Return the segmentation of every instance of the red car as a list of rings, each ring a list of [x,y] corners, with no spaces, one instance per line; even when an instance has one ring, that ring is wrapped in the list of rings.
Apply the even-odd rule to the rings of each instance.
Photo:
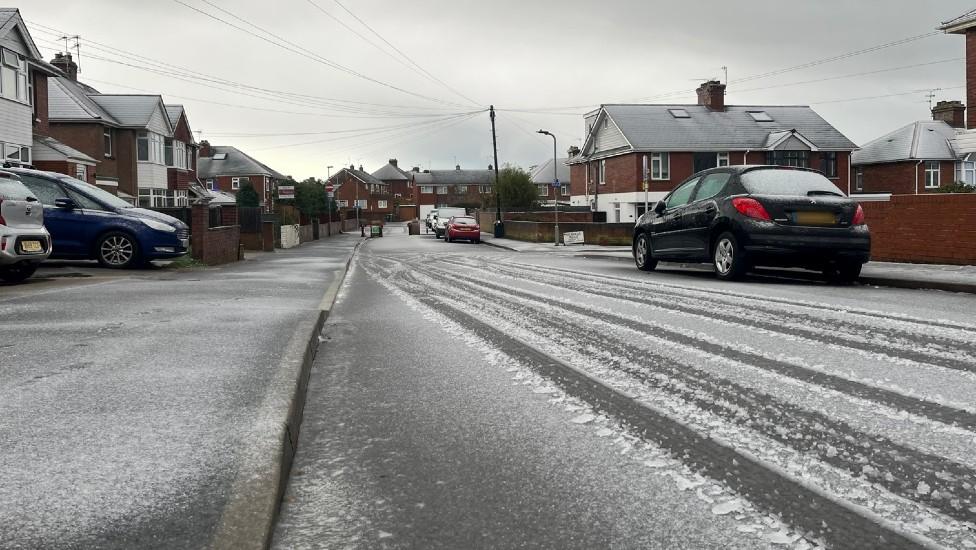
[[[480,234],[481,236],[480,226],[475,218],[468,216],[455,216],[450,218],[447,223],[445,235],[445,242],[451,242],[458,239],[467,240],[476,244],[480,244]]]

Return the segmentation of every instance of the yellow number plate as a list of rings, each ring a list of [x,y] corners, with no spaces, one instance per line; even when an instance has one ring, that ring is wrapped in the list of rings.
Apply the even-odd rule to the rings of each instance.
[[[832,212],[815,211],[810,212],[798,212],[794,215],[797,225],[822,226],[831,226],[836,224],[836,217]]]
[[[35,240],[26,240],[21,242],[21,248],[24,252],[29,253],[38,253],[43,251],[42,242]]]

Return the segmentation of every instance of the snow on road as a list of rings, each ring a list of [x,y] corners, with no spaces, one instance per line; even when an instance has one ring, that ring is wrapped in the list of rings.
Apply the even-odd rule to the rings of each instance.
[[[645,405],[800,481],[901,531],[950,548],[976,547],[976,350],[976,326],[962,316],[921,306],[887,307],[847,294],[839,298],[827,287],[811,286],[805,296],[725,284],[660,282],[635,270],[630,275],[588,269],[588,262],[552,264],[523,255],[434,253],[402,255],[367,253],[361,261],[365,270],[396,293],[470,314],[493,327],[640,400]],[[722,499],[711,504],[715,515],[739,513],[741,501]],[[597,412],[582,408],[573,422],[589,423],[600,417]],[[742,532],[750,532],[752,517],[743,516]],[[800,540],[784,531],[781,537],[788,545]],[[678,482],[694,491],[695,483],[682,476]],[[722,485],[710,480],[699,480],[714,488]],[[549,388],[542,379],[535,387]]]

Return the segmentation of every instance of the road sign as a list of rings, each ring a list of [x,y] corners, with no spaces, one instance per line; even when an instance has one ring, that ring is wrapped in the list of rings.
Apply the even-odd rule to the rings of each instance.
[[[584,244],[584,231],[576,231],[574,232],[565,232],[563,235],[563,241],[565,245],[580,244]]]
[[[295,199],[295,186],[278,186],[278,199]]]
[[[325,190],[329,193],[333,193],[334,191],[334,185],[332,184],[328,184],[325,186]]]
[[[334,198],[335,193],[331,191],[328,191],[327,193],[327,197],[331,199]]]
[[[558,179],[555,179],[552,185],[555,188],[559,188],[561,185]]]

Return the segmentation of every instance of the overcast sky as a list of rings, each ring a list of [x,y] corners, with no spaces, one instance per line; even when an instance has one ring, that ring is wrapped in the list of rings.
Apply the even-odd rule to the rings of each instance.
[[[20,9],[39,47],[48,58],[65,47],[55,39],[62,32],[81,36],[81,80],[106,93],[159,93],[167,103],[185,104],[192,129],[214,144],[235,145],[278,170],[301,179],[355,163],[372,172],[394,157],[406,168],[487,167],[492,161],[489,114],[461,115],[497,106],[499,161],[528,167],[551,157],[552,141],[534,132],[542,127],[557,134],[560,154],[583,139],[582,113],[607,102],[695,103],[694,88],[706,77],[725,79],[723,65],[729,68],[728,104],[808,104],[859,145],[912,121],[930,117],[926,90],[937,89],[934,99],[964,99],[964,38],[940,34],[837,61],[759,79],[740,79],[932,32],[940,23],[976,7],[967,1],[880,0],[796,2],[766,0],[671,2],[641,0],[592,2],[538,0],[452,1],[306,0],[84,0],[6,0]],[[236,29],[196,11],[192,7],[234,24]],[[289,41],[288,51],[270,43]],[[164,71],[145,58],[168,64]],[[279,37],[264,35],[249,22]],[[214,79],[235,84],[217,86]]]

